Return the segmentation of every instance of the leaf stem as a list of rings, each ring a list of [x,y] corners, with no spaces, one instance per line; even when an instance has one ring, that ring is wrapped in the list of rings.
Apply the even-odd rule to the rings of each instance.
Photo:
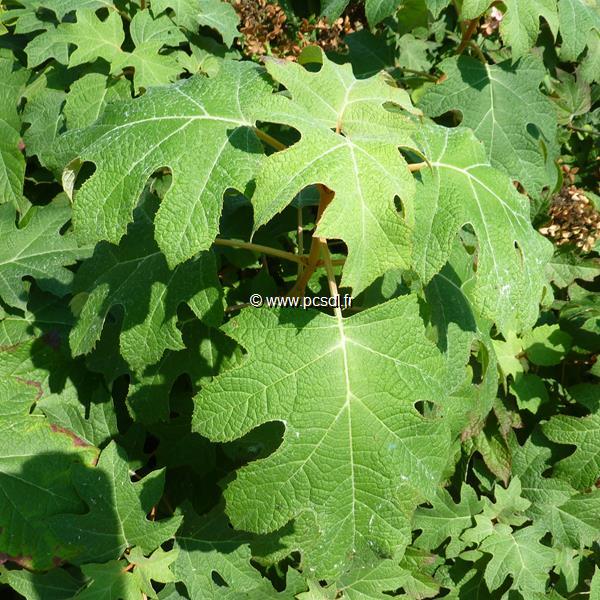
[[[276,150],[279,151],[283,150],[287,148],[287,146],[265,132],[255,127],[253,129],[258,138],[260,139]]]
[[[437,81],[438,79],[439,78],[425,71],[421,71],[403,67],[399,68],[404,72],[414,74],[423,78],[425,78],[432,81]]]
[[[477,27],[479,22],[479,17],[469,21],[469,25],[464,32],[460,43],[456,51],[456,54],[459,55],[464,51]]]
[[[298,206],[297,211],[297,255],[304,255],[303,227],[303,211],[302,206]],[[298,277],[302,274],[303,269],[303,265],[299,264],[298,269]]]
[[[294,262],[303,265],[307,265],[307,256],[295,254],[267,246],[246,242],[239,240],[235,240],[216,238],[213,243],[220,246],[244,249],[259,253],[273,256]]]
[[[313,234],[311,246],[305,268],[288,294],[288,296],[298,297],[303,296],[308,282],[318,265],[321,252],[321,241]],[[335,193],[324,185],[319,184],[320,199],[315,226],[317,226],[320,219],[324,211],[333,199]]]
[[[600,131],[599,131],[592,129],[589,130],[575,126],[569,123],[568,125],[567,123],[567,128],[573,131],[579,132],[584,134],[593,135],[597,136],[600,135]]]
[[[317,238],[319,241],[321,251],[323,256],[323,260],[327,276],[330,294],[331,298],[339,298],[339,292],[336,281],[331,258],[326,238]],[[334,308],[334,310],[336,317],[341,320],[342,318],[342,312],[340,307],[337,302]]]
[[[426,162],[418,162],[420,163],[416,163],[408,164],[408,167],[409,171],[414,172],[418,171],[428,166],[431,166]]]

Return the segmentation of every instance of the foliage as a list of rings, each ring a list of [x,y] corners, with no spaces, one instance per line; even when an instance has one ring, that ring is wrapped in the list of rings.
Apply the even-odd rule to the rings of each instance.
[[[235,599],[518,598],[600,598],[600,362],[600,202],[597,191],[600,124],[600,6],[597,0],[320,0],[80,0],[5,0],[0,7],[0,589],[1,597],[49,600]]]

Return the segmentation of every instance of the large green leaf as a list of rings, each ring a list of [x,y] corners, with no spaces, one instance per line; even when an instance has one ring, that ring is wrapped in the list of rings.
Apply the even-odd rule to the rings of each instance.
[[[74,292],[82,295],[79,318],[70,334],[71,347],[75,356],[91,351],[101,334],[106,317],[112,306],[119,305],[124,309],[123,331],[120,340],[120,352],[135,371],[158,361],[167,349],[179,350],[184,348],[177,322],[177,310],[180,304],[187,303],[199,317],[214,325],[220,322],[223,309],[214,256],[207,252],[170,270],[153,237],[152,216],[152,204],[149,200],[145,205],[137,210],[137,220],[129,227],[129,232],[118,247],[105,243],[98,244],[92,257],[80,267],[74,285]]]
[[[74,551],[76,557],[71,560],[77,564],[95,561],[106,561],[118,558],[127,547],[138,546],[146,553],[152,552],[175,533],[181,521],[181,517],[173,517],[157,521],[150,521],[146,516],[161,497],[164,484],[164,471],[154,471],[136,483],[131,481],[126,454],[112,441],[102,452],[96,468],[76,466],[73,473],[73,483],[78,493],[89,509],[86,513],[63,510],[48,520],[48,525],[55,534]]]
[[[71,217],[71,209],[64,201],[56,200],[48,206],[32,208],[33,214],[22,229],[16,226],[16,217],[14,208],[8,205],[0,207],[0,237],[2,241],[0,248],[0,298],[10,305],[24,310],[27,298],[23,277],[33,277],[38,285],[44,289],[58,295],[63,296],[69,291],[73,278],[73,272],[65,267],[75,263],[79,259],[89,256],[90,247],[79,247],[74,235],[67,233],[61,235],[60,231]]]
[[[191,31],[196,31],[199,26],[207,26],[213,28],[219,32],[227,46],[231,46],[233,39],[239,35],[237,29],[239,18],[231,4],[222,0],[152,0],[151,4],[154,12],[158,14],[171,8],[174,13],[174,21],[181,26]]]
[[[409,220],[414,190],[414,180],[398,148],[402,146],[414,147],[413,135],[416,128],[405,113],[388,111],[383,105],[392,104],[414,112],[406,91],[391,86],[382,75],[360,80],[355,78],[349,65],[336,65],[323,56],[321,69],[316,73],[288,61],[268,60],[267,69],[274,79],[286,86],[292,98],[282,104],[279,110],[264,111],[260,120],[287,124],[299,130],[302,138],[290,148],[270,156],[257,178],[257,188],[252,200],[255,208],[255,229],[267,222],[287,205],[306,185],[322,183],[335,192],[335,198],[323,214],[316,232],[318,236],[343,239],[348,246],[348,258],[343,271],[342,285],[352,287],[355,295],[388,269],[407,267],[409,262],[410,230],[393,203],[397,195],[404,201]]]
[[[562,444],[566,444],[577,447],[571,455],[557,463],[554,471],[557,476],[567,481],[577,489],[584,489],[595,485],[600,477],[600,414],[598,410],[592,414],[584,417],[577,417],[565,415],[554,416],[549,422],[543,425],[544,434],[553,441]]]
[[[45,418],[39,415],[29,415],[29,408],[39,395],[39,390],[36,386],[13,380],[0,379],[0,554],[20,564],[37,569],[46,569],[63,560],[72,558],[76,553],[73,548],[51,529],[48,520],[54,515],[69,511],[76,512],[83,508],[71,480],[73,469],[84,464],[91,464],[97,456],[97,450],[83,442],[70,432],[54,426]]]
[[[185,506],[183,525],[176,537],[176,546],[179,550],[178,558],[172,568],[178,580],[183,581],[191,597],[211,599],[243,597],[253,598],[266,597],[270,591],[274,591],[271,586],[250,563],[251,553],[249,545],[253,536],[243,532],[239,532],[232,529],[222,511],[222,506],[219,506],[206,515],[198,516],[190,506]],[[214,572],[218,573],[219,577],[227,587],[215,585]]]
[[[123,235],[147,180],[159,169],[168,168],[173,174],[172,182],[162,201],[156,217],[156,240],[171,267],[208,248],[217,234],[223,194],[229,188],[243,189],[253,176],[260,161],[261,145],[250,129],[254,124],[253,112],[257,105],[267,106],[272,98],[271,89],[254,66],[226,61],[215,78],[197,76],[169,87],[152,89],[137,100],[109,105],[100,120],[87,129],[67,132],[59,143],[63,164],[76,156],[79,160],[69,167],[75,170],[82,161],[92,161],[97,170],[74,195],[74,226],[80,238],[95,242],[104,239],[116,244]],[[234,103],[229,102],[231,94],[239,100]]]
[[[489,166],[483,148],[469,131],[429,127],[423,130],[423,149],[432,167],[420,171],[417,196],[414,253],[413,263],[417,272],[427,281],[446,263],[457,232],[466,224],[471,226],[477,238],[477,270],[465,285],[469,297],[483,316],[495,320],[503,332],[531,327],[536,321],[545,284],[544,266],[552,254],[552,245],[532,228],[529,218],[529,209],[526,197],[518,193],[508,177]]]
[[[445,464],[450,435],[443,421],[422,417],[414,406],[419,400],[444,404],[445,363],[433,344],[426,339],[414,296],[402,297],[344,320],[312,312],[246,310],[227,326],[227,333],[246,347],[249,359],[206,386],[197,398],[193,427],[213,440],[234,440],[266,421],[280,420],[286,427],[282,446],[271,456],[241,469],[226,491],[227,512],[236,527],[257,532],[273,531],[307,510],[316,517],[319,539],[327,539],[326,548],[316,550],[320,557],[311,557],[322,573],[337,572],[350,553],[369,546],[390,555],[406,545],[406,523],[416,495],[434,493]],[[272,348],[288,348],[288,352],[272,352]]]
[[[20,118],[16,110],[29,74],[23,69],[19,69],[9,53],[2,51],[0,55],[0,79],[3,83],[0,87],[0,204],[8,202],[15,207],[21,208],[25,206],[23,198],[23,184],[25,169],[25,161],[19,145],[20,141]]]
[[[568,61],[575,61],[587,46],[589,59],[597,52],[597,41],[600,34],[600,3],[596,0],[558,0],[558,14],[562,44],[560,50],[561,58]],[[586,74],[588,80],[598,80],[600,76],[600,68],[597,68]]]
[[[365,10],[367,19],[370,26],[373,27],[386,18],[392,15],[396,10],[402,6],[401,0],[366,0],[365,5]],[[334,21],[338,18],[349,4],[349,0],[321,0],[321,14],[329,20]]]
[[[558,29],[558,18],[556,6],[556,0],[506,0],[506,12],[500,24],[500,32],[505,43],[511,47],[512,55],[517,58],[527,54],[536,41],[540,30],[540,17],[544,18],[555,37]]]
[[[125,39],[125,34],[121,17],[116,11],[110,11],[105,19],[101,20],[93,10],[78,10],[76,23],[66,22],[35,37],[27,46],[28,62],[30,67],[37,66],[49,58],[54,58],[60,62],[67,63],[66,47],[71,44],[77,48],[68,56],[68,66],[72,67],[102,59],[109,63],[111,72],[117,74],[127,67],[134,68],[134,84],[137,89],[163,84],[176,79],[180,70],[174,54],[160,53],[165,43],[176,45],[181,39],[174,35],[167,35],[174,27],[167,18],[163,17],[166,27],[159,22],[149,29],[136,23],[143,18],[139,12],[132,21],[130,32],[135,45],[131,52],[122,49]],[[151,16],[145,20],[152,22]]]
[[[450,545],[454,545],[457,550],[462,549],[457,538],[465,530],[474,524],[473,520],[475,515],[481,512],[483,505],[472,488],[464,484],[461,490],[461,500],[456,504],[446,490],[440,490],[437,495],[431,501],[431,508],[418,508],[413,522],[413,528],[422,530],[415,542],[417,546],[429,550],[434,550],[448,538],[450,538]]]
[[[485,581],[491,592],[501,586],[509,575],[512,577],[512,587],[524,594],[535,592],[545,592],[549,576],[549,571],[553,564],[553,551],[538,541],[543,533],[533,527],[526,527],[515,532],[508,526],[503,524],[499,524],[494,527],[492,534],[484,540],[480,547],[485,552],[491,555],[491,559],[485,568]]]
[[[444,82],[429,89],[422,99],[420,105],[429,116],[438,116],[448,111],[459,110],[462,116],[462,125],[471,128],[485,146],[488,162],[521,183],[529,193],[536,194],[544,187],[553,188],[557,173],[553,163],[557,154],[556,139],[557,129],[556,114],[552,102],[538,88],[546,72],[540,60],[529,55],[514,63],[507,61],[491,66],[466,56],[444,60],[439,66],[447,77]]]

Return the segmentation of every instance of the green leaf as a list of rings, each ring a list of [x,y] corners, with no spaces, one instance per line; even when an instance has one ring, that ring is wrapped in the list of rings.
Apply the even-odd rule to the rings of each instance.
[[[51,69],[34,81],[27,89],[25,93],[27,100],[22,116],[23,123],[30,124],[23,135],[27,157],[37,156],[41,164],[52,170],[52,147],[64,124],[64,118],[62,111],[66,96],[65,91],[54,86],[67,85],[64,71]],[[56,77],[60,82],[53,81]]]
[[[484,515],[495,521],[509,525],[516,526],[523,525],[528,519],[522,514],[530,507],[531,502],[522,496],[522,486],[519,477],[513,477],[505,490],[501,485],[496,485],[494,489],[494,502],[487,501],[483,511]]]
[[[96,171],[75,194],[73,220],[79,238],[94,242],[105,239],[116,244],[123,235],[147,180],[159,169],[168,168],[173,174],[172,182],[162,201],[156,217],[156,239],[171,268],[210,246],[217,233],[223,194],[229,187],[243,190],[256,171],[263,146],[249,129],[255,124],[252,113],[255,104],[269,105],[272,90],[255,68],[247,63],[225,62],[218,75],[210,79],[198,76],[169,87],[152,89],[136,101],[109,104],[100,120],[87,129],[67,132],[60,141],[63,164],[76,157],[80,159],[67,170],[67,175],[83,161],[92,161],[96,166]],[[230,94],[238,96],[241,105],[229,103]]]
[[[124,311],[123,330],[120,339],[120,353],[135,371],[158,361],[167,349],[180,350],[184,348],[177,322],[177,309],[182,302],[188,304],[197,316],[217,325],[221,320],[223,307],[214,256],[210,253],[202,253],[197,257],[170,270],[153,237],[152,216],[152,203],[150,199],[137,213],[137,220],[130,226],[128,234],[117,248],[106,243],[98,244],[92,257],[81,266],[75,279],[74,292],[84,297],[78,320],[70,335],[70,345],[75,356],[90,352],[100,337],[104,322],[111,307],[119,304]]]
[[[385,599],[390,597],[383,592],[392,591],[401,587],[404,581],[403,573],[396,562],[391,560],[383,560],[370,565],[358,565],[354,562],[351,569],[340,578],[332,588],[332,598],[338,597],[347,598],[351,600]]]
[[[33,573],[24,569],[14,570],[7,571],[7,582],[12,588],[28,600],[71,600],[77,593],[83,585],[81,581],[74,578],[65,570],[56,568],[46,573]]]
[[[72,129],[84,128],[92,124],[100,115],[108,103],[120,100],[127,99],[130,95],[129,83],[122,79],[112,81],[104,75],[97,73],[89,73],[72,83],[64,107],[64,112],[67,128]]]
[[[356,295],[379,276],[391,269],[409,266],[410,230],[394,205],[394,196],[399,196],[409,213],[414,192],[414,180],[397,147],[413,147],[414,124],[401,111],[392,112],[383,106],[390,103],[414,112],[407,92],[390,86],[383,75],[361,80],[356,80],[349,65],[336,65],[322,55],[322,68],[315,74],[290,61],[267,60],[267,69],[273,78],[287,88],[292,98],[283,102],[277,111],[264,111],[260,120],[286,124],[300,130],[301,140],[289,148],[270,156],[258,176],[253,202],[255,213],[255,230],[285,208],[301,190],[311,184],[320,183],[335,191],[335,197],[320,219],[316,232],[316,236],[343,239],[348,246],[348,257],[343,271],[342,286],[351,287]]]
[[[79,247],[74,235],[67,233],[61,235],[60,230],[71,217],[71,209],[61,200],[56,200],[47,206],[32,208],[33,213],[22,228],[17,228],[15,210],[11,205],[0,206],[0,238],[4,241],[0,247],[0,297],[9,305],[25,309],[27,298],[23,277],[33,277],[41,288],[61,297],[69,292],[74,273],[66,267],[89,255],[91,250],[87,247]]]
[[[97,447],[101,447],[110,441],[118,433],[117,418],[112,399],[106,389],[102,387],[101,382],[87,373],[83,373],[76,383],[69,381],[61,392],[48,395],[38,400],[37,406],[53,425],[73,432],[77,437],[86,442]]]
[[[329,541],[319,562],[319,571],[336,573],[348,553],[367,545],[391,555],[406,545],[406,521],[416,495],[434,493],[445,464],[449,440],[443,420],[422,417],[413,406],[419,400],[443,402],[444,362],[434,345],[426,339],[414,297],[401,297],[342,321],[313,311],[246,310],[227,325],[226,332],[248,349],[248,357],[241,366],[216,378],[197,396],[193,428],[213,440],[226,441],[236,439],[264,422],[282,420],[286,429],[281,447],[269,457],[241,469],[225,493],[228,513],[235,527],[260,532],[273,531],[307,510],[318,518],[319,537]],[[272,348],[298,348],[297,352],[273,353]],[[303,406],[296,405],[296,397],[303,397]]]
[[[366,0],[365,5],[365,10],[367,19],[370,26],[373,27],[389,16],[393,15],[402,3],[397,0]],[[349,4],[349,0],[321,0],[321,15],[327,18],[330,22],[334,21],[339,17]]]
[[[597,411],[587,417],[576,417],[565,415],[558,415],[551,418],[542,428],[545,435],[554,442],[577,447],[571,455],[557,463],[554,469],[555,475],[568,482],[577,489],[585,489],[593,486],[600,477],[600,413]]]
[[[151,598],[158,598],[152,585],[152,581],[159,583],[167,583],[177,581],[170,567],[177,560],[179,550],[175,549],[167,552],[160,548],[153,552],[149,557],[145,557],[143,553],[139,548],[135,547],[131,551],[126,557],[129,563],[134,565],[134,569],[133,573],[138,582],[138,586],[144,594]]]
[[[541,325],[526,334],[523,339],[523,345],[528,360],[534,364],[541,366],[550,366],[559,364],[564,358],[571,346],[572,338],[568,333],[561,331],[559,325]]]
[[[196,32],[199,26],[211,27],[220,33],[226,45],[231,46],[234,38],[240,34],[237,30],[239,18],[233,7],[227,2],[220,0],[152,0],[152,7],[156,15],[171,8],[175,13],[174,20],[180,26],[192,32]]]
[[[558,0],[558,15],[562,42],[560,50],[561,59],[568,61],[576,61],[585,48],[594,31],[600,34],[600,5],[597,0]],[[588,49],[588,54],[593,53],[594,48],[590,45]]]
[[[399,54],[398,61],[398,66],[419,71],[427,71],[431,66],[431,62],[427,56],[427,52],[431,44],[425,40],[416,38],[411,34],[407,33],[400,37],[397,44]]]
[[[445,490],[440,490],[431,502],[431,508],[417,508],[413,523],[413,529],[422,529],[421,534],[416,538],[415,543],[418,547],[428,550],[434,550],[450,537],[449,546],[446,550],[446,556],[450,557],[455,556],[462,547],[458,538],[462,532],[473,525],[474,516],[482,511],[483,505],[472,488],[464,483],[461,490],[461,497],[459,502],[455,503],[449,493]]]
[[[184,522],[176,537],[176,546],[179,550],[179,555],[173,566],[173,571],[178,579],[184,582],[191,598],[217,598],[226,597],[227,589],[215,584],[212,573],[216,572],[229,588],[232,596],[236,593],[265,591],[271,586],[250,563],[251,555],[249,543],[253,537],[249,534],[232,529],[222,511],[222,507],[217,507],[206,515],[198,516],[190,506],[184,506]]]
[[[470,127],[485,146],[487,158],[491,165],[502,170],[513,179],[519,181],[529,193],[537,194],[545,187],[553,187],[557,174],[553,162],[557,154],[556,139],[557,126],[555,109],[550,99],[540,92],[539,85],[546,73],[540,60],[529,55],[514,63],[507,61],[491,66],[471,58],[462,56],[444,60],[438,67],[448,76],[443,83],[429,88],[419,104],[429,116],[438,116],[448,111],[457,110],[462,114],[462,126]]]
[[[510,386],[511,391],[516,397],[518,406],[520,410],[529,410],[531,413],[536,414],[541,404],[549,400],[549,396],[544,381],[539,376],[529,373],[518,373],[516,377]]]
[[[97,455],[97,450],[83,443],[70,432],[55,427],[46,419],[38,415],[29,415],[29,407],[27,402],[12,400],[10,408],[6,410],[6,403],[10,401],[13,392],[28,394],[29,402],[37,396],[35,386],[27,386],[31,389],[14,390],[17,384],[4,382],[0,386],[0,446],[0,553],[21,565],[36,569],[48,569],[57,562],[75,556],[75,550],[64,542],[48,525],[52,516],[64,512],[81,510],[81,503],[71,482],[72,471],[79,465],[92,463]],[[22,412],[17,415],[15,408],[20,408]]]
[[[89,511],[84,514],[70,514],[66,511],[49,519],[48,524],[52,531],[72,549],[77,553],[73,563],[82,564],[96,560],[105,561],[118,558],[127,547],[138,546],[144,553],[150,553],[174,535],[181,521],[180,516],[151,522],[146,516],[161,497],[164,484],[164,471],[154,471],[138,482],[131,483],[126,454],[112,441],[102,452],[96,468],[74,467],[73,472],[73,482],[82,500],[87,504]]]
[[[235,350],[235,344],[218,330],[204,325],[198,322],[193,322],[182,327],[182,339],[185,347],[180,350],[172,351],[167,349],[158,363],[137,374],[131,384],[128,397],[128,408],[136,420],[145,423],[154,423],[158,421],[168,421],[175,426],[176,419],[170,418],[169,396],[173,386],[181,375],[186,374],[190,379],[195,392],[199,390],[200,386],[222,371],[235,365],[237,357]],[[173,456],[186,457],[189,450],[193,451],[194,445],[185,435],[175,434],[176,438],[169,441]]]
[[[535,43],[539,33],[540,27],[539,21],[541,16],[546,21],[553,35],[556,36],[559,24],[556,6],[556,0],[505,0],[507,9],[500,24],[500,32],[505,44],[510,46],[514,58],[518,58],[527,54],[530,49]]]
[[[538,542],[541,532],[533,527],[526,527],[515,532],[508,526],[503,524],[499,524],[494,527],[493,533],[483,541],[480,547],[482,551],[491,555],[491,559],[485,569],[485,581],[488,587],[492,591],[500,587],[508,576],[512,576],[512,587],[526,594],[530,592],[545,592],[550,569],[554,563],[552,550]]]
[[[25,161],[20,148],[20,130],[21,124],[17,109],[28,75],[26,70],[17,68],[11,55],[2,51],[0,55],[0,79],[2,83],[0,90],[0,204],[8,202],[16,208],[25,208],[25,203],[23,197],[23,185],[25,170]]]
[[[557,252],[554,256],[547,264],[546,269],[546,275],[548,280],[560,288],[565,288],[572,284],[576,279],[581,279],[585,281],[591,281],[600,275],[600,265],[595,259],[586,259],[564,252]]]
[[[125,561],[113,560],[102,564],[90,563],[82,566],[82,570],[88,581],[86,587],[75,596],[75,600],[140,600],[141,594],[137,580],[133,573],[125,570],[127,566]]]
[[[470,131],[445,129],[440,127],[427,127],[422,130],[424,152],[433,167],[420,170],[417,191],[418,203],[416,207],[413,260],[414,268],[425,281],[429,280],[446,262],[456,235],[460,228],[469,223],[477,237],[477,271],[466,286],[468,295],[481,316],[495,320],[502,332],[531,327],[536,321],[545,284],[543,266],[552,254],[552,245],[533,229],[530,223],[527,199],[516,191],[509,178],[489,166],[482,147]]]
[[[590,600],[600,600],[600,570],[596,567],[595,567],[593,576],[591,581],[590,590]]]

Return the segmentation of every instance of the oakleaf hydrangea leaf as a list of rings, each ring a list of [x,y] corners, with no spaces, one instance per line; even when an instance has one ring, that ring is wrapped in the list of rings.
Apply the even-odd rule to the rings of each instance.
[[[63,296],[69,291],[73,278],[73,273],[65,267],[74,264],[79,259],[89,256],[90,247],[79,248],[75,236],[71,233],[60,234],[60,230],[71,217],[71,211],[64,201],[56,200],[49,205],[32,209],[34,212],[22,229],[17,228],[15,210],[10,205],[0,206],[0,238],[3,242],[0,246],[0,298],[9,305],[25,309],[27,296],[22,279],[27,276],[35,278],[38,286],[57,295]]]
[[[355,78],[349,65],[336,65],[324,56],[321,69],[315,74],[290,61],[270,60],[266,62],[267,69],[274,79],[286,87],[292,97],[277,111],[265,112],[260,120],[287,124],[299,130],[302,138],[290,148],[270,156],[258,176],[256,191],[252,199],[255,209],[255,229],[264,224],[285,207],[306,185],[322,183],[336,193],[335,197],[320,219],[316,235],[329,238],[341,238],[348,244],[348,258],[343,272],[342,285],[352,287],[356,295],[377,277],[390,269],[409,266],[410,229],[395,207],[394,196],[399,196],[409,212],[414,190],[414,180],[398,148],[402,146],[414,147],[413,135],[415,127],[404,113],[388,111],[383,105],[393,104],[414,112],[407,93],[388,84],[383,75],[361,80]]]
[[[110,104],[100,120],[87,129],[67,132],[59,142],[63,155],[63,164],[76,156],[80,160],[69,167],[74,170],[81,161],[92,161],[96,166],[96,171],[75,194],[73,221],[79,238],[95,242],[103,239],[117,243],[124,233],[138,199],[149,177],[158,169],[169,168],[173,174],[172,182],[162,201],[156,217],[156,240],[171,267],[210,247],[217,233],[223,193],[229,188],[243,190],[253,176],[260,161],[262,146],[250,129],[254,126],[253,107],[269,105],[272,96],[270,86],[263,80],[258,69],[247,63],[224,62],[218,75],[210,79],[200,75],[165,88],[153,88],[140,98],[129,102]],[[240,102],[230,102],[232,93]]]
[[[66,123],[68,129],[76,129],[89,126],[99,117],[107,104],[112,101],[128,99],[131,95],[129,82],[123,79],[111,80],[105,75],[98,73],[88,73],[76,81],[71,85],[65,101],[64,112]]]
[[[169,420],[169,395],[174,384],[181,375],[187,374],[196,392],[200,388],[200,384],[209,380],[221,370],[231,367],[236,361],[235,343],[219,330],[195,321],[182,328],[182,340],[185,346],[182,350],[171,350],[167,349],[159,361],[136,374],[136,378],[131,383],[127,400],[129,409],[136,420],[145,423]],[[178,435],[168,445],[174,456],[184,457],[194,444],[184,435]],[[176,420],[171,417],[170,423],[175,425]]]
[[[447,548],[446,555],[451,556],[461,549],[458,537],[462,532],[473,525],[473,517],[482,511],[483,505],[472,488],[464,483],[461,492],[460,502],[455,503],[449,493],[445,490],[440,490],[431,501],[431,508],[418,508],[415,514],[413,525],[413,529],[420,529],[421,533],[415,541],[416,547],[433,550],[450,537],[450,546],[454,546],[454,552]]]
[[[463,56],[444,60],[438,67],[448,76],[443,83],[429,88],[419,104],[427,115],[438,116],[448,111],[457,110],[462,114],[462,125],[471,128],[485,146],[487,161],[521,183],[529,193],[539,193],[544,186],[552,187],[557,178],[553,161],[557,153],[556,140],[557,123],[555,110],[551,101],[539,89],[539,85],[546,73],[541,62],[533,57],[525,57],[513,64],[509,60],[495,65],[487,65],[469,57]]]
[[[515,444],[511,447],[513,476],[518,477],[522,485],[522,496],[530,501],[531,505],[527,510],[527,514],[537,523],[544,523],[552,512],[553,508],[562,505],[576,492],[566,481],[554,477],[547,477],[543,475],[550,467],[551,449],[537,445],[530,437],[523,446]]]
[[[505,43],[511,47],[513,57],[517,58],[526,54],[535,43],[540,30],[540,17],[544,18],[555,37],[558,29],[558,18],[556,6],[556,0],[505,0],[506,11],[500,23],[500,33]]]
[[[119,557],[127,547],[138,546],[144,553],[150,553],[175,534],[182,517],[174,517],[157,521],[149,521],[146,516],[161,497],[164,484],[164,471],[154,471],[136,483],[131,482],[127,457],[120,447],[112,441],[102,452],[96,468],[75,467],[72,475],[75,488],[90,509],[86,514],[70,514],[66,511],[49,519],[48,525],[57,537],[77,552],[77,558],[72,561],[78,564],[94,561],[107,561]]]
[[[239,35],[237,29],[239,18],[231,4],[222,0],[152,0],[151,4],[156,15],[171,8],[174,12],[174,21],[183,28],[196,33],[199,26],[211,27],[220,33],[226,45],[231,46],[233,39]]]
[[[191,598],[207,598],[234,597],[237,592],[239,598],[243,592],[256,594],[248,597],[266,597],[266,593],[271,586],[250,563],[251,555],[250,544],[253,535],[233,530],[223,512],[222,506],[218,506],[206,515],[198,516],[190,505],[184,507],[184,520],[181,528],[176,537],[176,548],[180,551],[172,569],[177,579],[184,582]],[[212,575],[215,571],[227,586],[225,589],[216,585]],[[227,595],[227,591],[231,592],[231,596]]]
[[[513,588],[522,592],[527,597],[528,592],[544,593],[549,576],[549,572],[554,562],[554,557],[551,549],[543,545],[538,541],[543,532],[531,526],[513,532],[509,526],[504,524],[498,524],[494,526],[493,533],[482,542],[479,549],[491,555],[491,559],[485,569],[485,581],[490,591],[494,591],[504,583],[506,577],[511,576]]]
[[[121,16],[115,11],[109,11],[107,18],[102,21],[93,10],[78,10],[76,23],[66,22],[35,37],[26,48],[29,66],[33,68],[49,58],[53,57],[60,62],[66,62],[66,55],[63,49],[68,45],[77,46],[68,58],[69,67],[93,62],[100,58],[108,62],[111,67],[111,73],[119,73],[126,67],[134,67],[134,84],[137,89],[163,84],[176,79],[180,70],[174,55],[159,52],[165,43],[177,44],[180,39],[175,36],[166,36],[164,28],[160,28],[161,35],[139,35],[147,32],[147,27],[137,26],[135,21],[141,18],[138,13],[132,22],[131,34],[136,47],[130,52],[122,49],[125,37]]]
[[[75,552],[52,531],[47,520],[53,515],[69,511],[76,512],[81,509],[81,502],[71,482],[72,472],[76,465],[91,464],[97,456],[97,450],[81,441],[68,431],[55,428],[45,417],[30,415],[27,402],[20,403],[20,414],[16,413],[15,394],[29,393],[29,406],[39,390],[32,386],[0,379],[0,554],[30,568],[47,569],[60,560],[73,557]],[[7,411],[8,402],[12,409]]]
[[[554,442],[576,446],[575,452],[555,465],[554,474],[568,482],[577,489],[583,489],[591,487],[600,479],[600,412],[597,411],[585,417],[577,417],[565,415],[558,415],[551,418],[549,422],[542,426],[544,435]]]
[[[587,60],[582,62],[582,73],[587,81],[597,81],[600,77],[600,68],[597,63],[597,59],[600,34],[600,3],[596,0],[558,0],[558,14],[562,44],[560,50],[560,55],[563,60],[570,61],[575,61],[587,46]]]
[[[149,597],[157,597],[151,582],[166,583],[177,581],[171,569],[171,566],[178,557],[178,550],[174,549],[169,551],[165,551],[160,547],[146,558],[140,548],[134,547],[127,556],[128,562],[134,565],[134,575],[142,592]]]
[[[53,569],[47,573],[31,572],[24,569],[14,569],[7,572],[7,583],[15,590],[28,600],[71,600],[83,586],[82,580],[75,579],[65,569]]]
[[[206,252],[170,270],[153,237],[151,201],[145,205],[136,211],[138,219],[129,227],[129,232],[118,247],[105,243],[98,244],[92,257],[81,265],[74,282],[74,293],[83,295],[80,316],[70,334],[70,344],[75,356],[91,351],[101,334],[104,322],[111,307],[119,304],[124,310],[123,330],[120,339],[120,353],[135,371],[146,365],[153,364],[161,358],[166,349],[179,350],[185,348],[177,324],[177,309],[181,303],[187,303],[198,317],[216,325],[221,321],[223,308],[214,255]]]
[[[369,25],[373,27],[386,18],[392,15],[403,4],[398,0],[366,0],[365,5],[365,11]],[[349,0],[321,0],[321,14],[331,22],[336,20],[343,12],[349,3]]]
[[[19,129],[21,125],[17,109],[28,75],[24,69],[15,68],[14,60],[8,53],[0,52],[0,80],[2,84],[0,88],[0,204],[8,202],[18,209],[25,206],[23,195],[23,184],[25,169],[25,161],[19,145],[20,139]]]
[[[124,561],[113,560],[103,563],[92,562],[82,565],[82,571],[86,579],[86,587],[75,596],[75,600],[101,600],[108,599],[131,600],[138,600],[142,597],[137,577],[130,571],[126,570],[128,564]]]
[[[334,574],[352,551],[369,546],[389,556],[406,545],[405,523],[411,509],[407,496],[434,493],[445,464],[450,435],[443,421],[422,417],[413,405],[418,401],[444,402],[445,363],[434,345],[426,339],[414,296],[404,296],[344,320],[318,313],[287,310],[246,310],[226,325],[226,333],[244,345],[249,355],[241,366],[219,376],[198,395],[192,428],[216,441],[234,440],[267,421],[280,420],[286,427],[282,445],[272,455],[239,470],[225,492],[227,512],[236,528],[259,532],[271,532],[306,511],[314,515],[321,540],[326,540],[326,555],[317,569]]]
[[[527,198],[516,191],[509,178],[488,165],[483,148],[475,139],[472,132],[438,127],[423,128],[424,151],[433,168],[423,168],[418,177],[414,255],[413,263],[417,272],[427,281],[443,266],[449,255],[456,233],[467,223],[471,225],[477,238],[477,271],[467,288],[469,297],[482,316],[495,320],[502,331],[532,327],[537,318],[540,302],[546,281],[543,268],[552,254],[552,245],[532,228],[529,218],[529,208]]]

